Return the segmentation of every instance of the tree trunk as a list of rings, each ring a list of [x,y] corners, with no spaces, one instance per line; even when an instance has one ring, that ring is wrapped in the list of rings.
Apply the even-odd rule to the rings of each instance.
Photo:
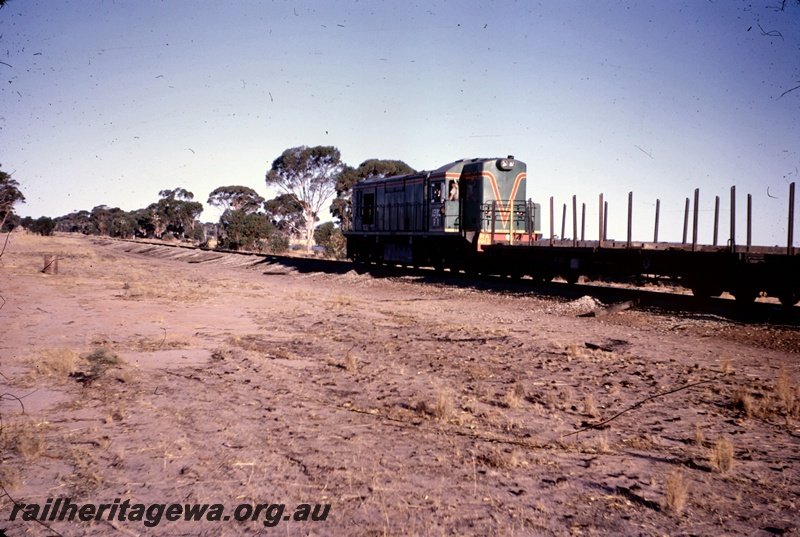
[[[314,233],[314,229],[315,213],[310,209],[305,210],[306,226],[306,250],[310,252],[312,249],[312,245]]]

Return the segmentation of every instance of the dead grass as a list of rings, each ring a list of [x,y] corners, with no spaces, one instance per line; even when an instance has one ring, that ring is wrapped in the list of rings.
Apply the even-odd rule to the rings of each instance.
[[[682,513],[685,507],[689,488],[689,483],[682,472],[678,469],[674,469],[668,476],[666,484],[665,504],[664,506],[665,510],[673,514],[678,515]]]
[[[212,287],[205,286],[190,279],[174,279],[155,275],[145,266],[132,265],[128,267],[127,271],[110,275],[114,281],[113,285],[122,292],[117,297],[127,300],[139,300],[161,302],[186,302],[193,303],[205,301],[219,296],[220,288],[216,286]]]
[[[589,417],[596,418],[600,415],[596,405],[592,394],[587,394],[583,400],[583,413]]]
[[[245,335],[241,336],[237,335],[228,338],[225,343],[232,346],[246,351],[250,351],[259,353],[263,353],[275,347],[275,343],[261,336],[256,334],[257,335]]]
[[[720,473],[726,473],[732,467],[734,452],[733,444],[728,438],[720,438],[714,445],[711,450],[710,457],[710,464],[714,470]]]
[[[505,469],[516,468],[528,464],[524,462],[522,453],[519,449],[507,450],[503,450],[493,446],[486,454],[478,456],[477,459],[488,467],[500,469]]]
[[[526,396],[524,387],[520,383],[516,382],[506,393],[504,398],[504,402],[507,407],[515,409],[520,407],[521,403],[525,398]]]
[[[354,301],[350,297],[340,294],[333,299],[332,304],[335,309],[340,309],[349,307],[353,305]]]
[[[4,425],[0,434],[0,445],[3,453],[13,452],[26,461],[31,461],[39,457],[45,450],[47,446],[45,435],[45,425],[27,420],[26,421],[16,422]]]
[[[599,453],[609,453],[611,450],[611,445],[608,437],[606,433],[603,433],[598,436],[597,441],[597,449]]]
[[[795,386],[790,371],[782,364],[780,374],[774,386],[774,390],[778,399],[783,407],[784,411],[788,417],[800,417],[800,385]]]
[[[357,371],[358,367],[358,357],[352,352],[352,348],[346,353],[345,360],[345,364],[344,366],[347,371],[352,372]]]
[[[695,428],[694,432],[693,441],[696,445],[701,446],[705,445],[705,436],[702,428],[699,424],[695,424]]]
[[[732,406],[743,413],[746,418],[760,418],[764,419],[768,418],[773,411],[771,407],[771,400],[769,396],[762,394],[754,395],[744,388],[740,387],[734,390],[732,397]]]
[[[20,487],[22,483],[22,479],[18,469],[15,467],[4,465],[0,467],[0,486],[7,490],[12,490]]]
[[[781,371],[773,386],[758,386],[749,388],[739,387],[734,390],[731,396],[731,406],[742,413],[746,417],[768,420],[781,416],[788,418],[800,418],[800,385],[795,385],[788,370],[782,366]]]
[[[435,405],[433,411],[433,416],[439,420],[447,420],[452,416],[454,409],[451,393],[446,389],[441,389],[438,393]]]
[[[57,348],[55,349],[46,349],[40,352],[39,358],[31,360],[37,375],[49,377],[66,377],[71,373],[75,372],[80,361],[80,357],[79,353],[71,349],[65,348]]]
[[[165,332],[161,338],[140,338],[125,346],[135,351],[146,352],[150,352],[160,350],[179,349],[189,347],[191,344],[187,338],[182,336],[175,336]]]
[[[109,368],[116,367],[120,367],[124,365],[124,361],[118,357],[115,353],[105,348],[98,348],[84,358],[89,363],[90,369],[90,373],[97,376],[106,372]]]

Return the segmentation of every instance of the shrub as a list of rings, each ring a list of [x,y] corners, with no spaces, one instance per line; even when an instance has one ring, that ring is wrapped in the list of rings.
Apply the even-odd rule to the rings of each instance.
[[[277,254],[285,252],[289,249],[290,245],[289,237],[285,233],[276,232],[271,235],[268,240],[269,250],[273,253]]]

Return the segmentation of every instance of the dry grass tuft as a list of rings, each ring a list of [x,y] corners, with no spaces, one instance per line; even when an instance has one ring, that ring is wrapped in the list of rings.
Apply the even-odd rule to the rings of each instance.
[[[603,433],[597,437],[597,449],[599,453],[607,453],[611,451],[611,446],[610,442],[606,433]]]
[[[33,361],[34,366],[37,374],[45,376],[60,377],[65,377],[76,370],[79,362],[79,354],[75,351],[70,349],[62,348],[60,349],[48,349],[43,351],[39,359]]]
[[[345,369],[350,372],[356,372],[358,368],[358,357],[350,351],[347,351],[345,358]]]
[[[800,417],[800,385],[795,386],[790,373],[786,367],[782,365],[780,374],[776,382],[774,389],[779,401],[780,401],[787,416],[792,417]]]
[[[526,395],[524,387],[520,383],[516,382],[512,388],[507,391],[505,395],[504,400],[505,405],[509,408],[518,408],[521,404],[521,402],[525,399]]]
[[[761,402],[757,400],[744,388],[737,388],[732,395],[732,404],[734,408],[742,412],[747,418],[759,417],[763,415],[765,409]]]
[[[179,336],[167,335],[165,332],[162,336],[154,338],[140,338],[125,346],[134,350],[144,352],[150,352],[162,350],[178,349],[190,346],[189,342],[185,337]]]
[[[583,413],[588,416],[595,418],[599,417],[599,412],[595,403],[594,398],[592,394],[587,394],[583,400]]]
[[[573,341],[568,343],[566,350],[566,353],[568,360],[574,359],[579,359],[584,357],[586,352],[586,348],[583,344]]]
[[[85,357],[85,360],[90,364],[90,373],[96,376],[106,372],[110,367],[120,367],[124,364],[123,360],[118,357],[118,355],[107,349],[103,348],[99,348],[94,351]]]
[[[705,443],[705,438],[703,430],[700,424],[695,424],[695,427],[693,441],[696,445],[703,446]]]
[[[14,452],[26,461],[34,460],[38,457],[45,451],[47,444],[44,433],[44,427],[40,424],[35,424],[29,421],[24,421],[5,425],[0,436],[0,449],[3,453]]]
[[[572,387],[566,385],[563,389],[559,391],[559,397],[565,406],[569,406],[573,400],[574,394]]]
[[[734,450],[732,442],[726,438],[721,438],[716,442],[711,451],[710,458],[711,465],[714,470],[723,473],[729,471],[732,466],[733,460]]]
[[[332,303],[334,308],[337,309],[345,308],[353,305],[353,300],[348,296],[343,295],[339,293],[334,299]]]
[[[439,420],[448,420],[452,415],[454,410],[454,406],[452,401],[452,397],[449,391],[445,389],[439,391],[433,412],[434,417]]]
[[[433,412],[428,405],[424,400],[420,399],[412,407],[414,411],[421,415],[425,416],[433,414]]]
[[[241,336],[238,335],[232,336],[226,339],[225,343],[233,347],[252,352],[263,353],[274,348],[275,346],[275,342],[267,339],[260,335],[254,334],[249,334]]]
[[[516,468],[523,464],[528,464],[522,462],[522,453],[516,449],[509,452],[501,450],[497,448],[492,448],[487,454],[478,456],[478,460],[487,466],[500,469]]]
[[[212,351],[211,355],[211,359],[221,361],[230,360],[236,357],[236,350],[229,347],[217,347]]]
[[[685,506],[689,487],[689,483],[685,478],[683,474],[679,469],[675,469],[669,475],[666,484],[665,510],[676,515],[681,514]]]
[[[20,475],[18,469],[7,466],[0,466],[0,486],[7,490],[19,488],[22,484],[22,480]]]

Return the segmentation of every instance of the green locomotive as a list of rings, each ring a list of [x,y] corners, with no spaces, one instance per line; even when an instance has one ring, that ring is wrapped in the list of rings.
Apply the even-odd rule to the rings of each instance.
[[[448,267],[452,270],[480,270],[482,261],[481,252],[486,245],[531,243],[540,237],[540,206],[526,199],[526,164],[509,156],[505,158],[480,158],[459,160],[431,171],[359,182],[354,186],[352,200],[353,214],[351,230],[347,231],[348,256],[357,261],[418,266]]]

